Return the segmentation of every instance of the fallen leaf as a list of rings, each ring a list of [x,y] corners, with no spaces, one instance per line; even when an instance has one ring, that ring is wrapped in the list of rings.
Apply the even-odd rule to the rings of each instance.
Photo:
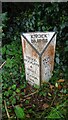
[[[13,73],[10,73],[11,76]]]
[[[20,104],[20,108],[21,107],[24,105]]]
[[[58,85],[58,89],[61,90],[62,88],[62,86],[60,85]]]
[[[24,89],[24,93],[26,93],[26,89]]]
[[[25,98],[28,99],[28,100],[32,98],[30,97]]]
[[[64,82],[64,79],[59,79],[58,82],[61,83],[59,82]]]
[[[50,89],[52,90],[54,87],[55,86],[50,84]]]
[[[43,106],[44,109],[48,108],[50,106],[46,103],[44,103]]]
[[[28,114],[25,116],[28,118],[30,118],[30,115]]]
[[[52,96],[50,95],[52,94],[48,93],[49,96]]]
[[[56,83],[55,86],[56,87],[58,88],[58,83]]]

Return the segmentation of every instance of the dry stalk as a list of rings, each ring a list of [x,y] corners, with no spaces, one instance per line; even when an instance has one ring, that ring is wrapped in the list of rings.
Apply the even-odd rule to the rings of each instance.
[[[3,67],[6,62],[6,61],[3,63],[2,64],[0,67],[0,69]]]
[[[4,101],[5,108],[7,115],[7,116],[10,120],[10,117],[7,107],[5,99]]]
[[[54,101],[56,97],[56,95],[55,95],[51,103],[50,108],[52,106]]]
[[[38,90],[34,92],[23,97],[25,98],[29,97],[37,93],[38,91]]]

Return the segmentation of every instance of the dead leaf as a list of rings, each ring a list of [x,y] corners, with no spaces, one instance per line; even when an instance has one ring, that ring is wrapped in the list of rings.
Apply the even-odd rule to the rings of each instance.
[[[29,100],[32,98],[30,97],[25,98]]]
[[[26,93],[26,89],[24,89],[24,93]]]
[[[22,104],[20,104],[20,107],[22,107]]]
[[[58,85],[58,89],[61,90],[62,88],[62,86],[60,85]]]
[[[54,87],[55,86],[50,84],[50,89],[52,90]]]
[[[51,93],[48,93],[49,96],[51,96]]]
[[[28,118],[30,118],[30,115],[28,114],[25,116]]]
[[[10,72],[10,76],[11,75],[14,73]]]
[[[59,79],[58,82],[61,83],[59,82],[64,82],[64,79]]]
[[[58,88],[58,83],[55,83],[55,87]]]
[[[44,109],[48,108],[50,106],[46,103],[44,103],[43,106]]]

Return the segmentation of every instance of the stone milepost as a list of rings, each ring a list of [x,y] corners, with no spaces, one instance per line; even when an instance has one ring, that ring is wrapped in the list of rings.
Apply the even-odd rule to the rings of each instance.
[[[21,35],[22,43],[23,54],[25,67],[26,80],[28,80],[28,83],[32,85],[34,85],[35,84],[40,86],[42,82],[44,82],[49,81],[49,80],[51,77],[54,65],[54,58],[55,52],[56,38],[56,34],[53,32],[45,32],[47,33],[41,32],[37,32],[35,33],[24,33]]]
[[[25,60],[24,58],[24,61],[26,69],[25,68],[26,72],[26,79],[30,81],[27,81],[32,85],[36,82],[38,85],[39,83],[38,84],[39,80],[38,81],[39,74],[38,76],[39,68],[39,64],[36,59],[32,58],[28,56],[27,55]],[[26,67],[26,65],[27,65],[27,66]]]

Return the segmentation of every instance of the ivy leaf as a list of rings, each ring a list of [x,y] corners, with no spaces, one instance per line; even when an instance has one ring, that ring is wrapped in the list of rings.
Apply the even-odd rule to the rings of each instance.
[[[39,89],[39,86],[35,84],[34,83],[34,88]]]
[[[12,65],[13,61],[11,59],[7,58],[6,65],[5,63],[6,68],[12,68]]]
[[[58,65],[60,61],[59,58],[60,57],[56,57],[56,62]]]
[[[18,93],[20,93],[20,89],[17,88],[16,91]]]
[[[66,42],[66,45],[68,45],[68,39]]]
[[[24,119],[25,117],[24,109],[18,106],[15,106],[14,110],[17,117],[18,118],[19,118],[22,119],[20,118]]]
[[[66,51],[64,52],[68,52],[68,46],[66,46],[64,50]]]
[[[12,103],[13,105],[16,104],[16,98],[13,98]]]
[[[61,24],[60,27],[62,31],[67,25],[66,21],[65,23]]]
[[[13,91],[14,90],[16,89],[16,85],[14,83],[12,86]]]
[[[5,54],[6,50],[6,49],[5,45],[2,49],[2,54]]]

